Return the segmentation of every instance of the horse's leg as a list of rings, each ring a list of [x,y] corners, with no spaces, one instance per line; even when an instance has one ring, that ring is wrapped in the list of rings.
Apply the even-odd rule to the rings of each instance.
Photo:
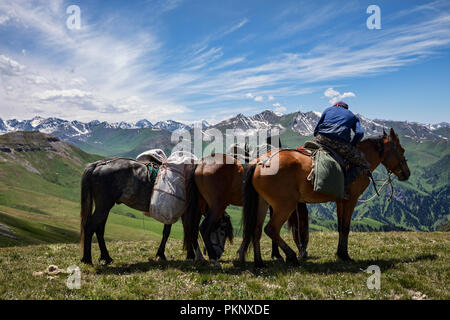
[[[84,237],[83,242],[83,256],[81,260],[83,263],[92,265],[92,258],[91,249],[92,239],[94,232],[95,229],[91,226],[91,217],[88,217],[85,226],[84,224],[83,237]]]
[[[271,258],[273,259],[275,259],[273,258],[282,260],[283,259],[279,251],[279,247],[278,246],[275,242],[276,241],[272,241],[272,251]],[[271,218],[273,214],[273,210],[272,207],[269,207],[269,214]]]
[[[226,206],[222,207],[216,206],[218,207],[212,207],[208,208],[205,219],[203,221],[200,226],[200,231],[210,260],[216,267],[220,267],[217,257],[217,255],[212,245],[210,238],[211,233],[215,228],[217,223],[221,218],[222,215],[226,208]]]
[[[186,258],[187,260],[202,261],[206,261],[205,258],[204,258],[199,246],[198,241],[196,241],[193,247],[187,249],[187,254]]]
[[[250,243],[251,242],[246,239],[243,239],[242,243],[241,243],[240,247],[237,252],[239,256],[238,260],[240,264],[245,262],[245,255],[249,246]]]
[[[264,264],[261,256],[260,243],[261,236],[264,223],[267,212],[268,206],[267,202],[260,196],[258,198],[258,203],[257,220],[253,238],[254,258],[255,268],[264,268],[266,264]]]
[[[105,224],[108,212],[104,208],[96,206],[94,213],[88,217],[86,223],[84,227],[84,248],[83,252],[84,252],[82,260],[83,263],[92,264],[92,260],[91,247],[93,234],[97,232],[101,226]],[[104,245],[104,239],[103,241],[104,249],[106,249],[106,245]],[[99,247],[101,243],[99,239]],[[102,247],[99,248],[102,249]]]
[[[338,246],[337,255],[341,260],[348,261],[353,261],[348,254],[348,235],[349,235],[351,219],[353,212],[357,199],[351,199],[348,201],[343,201],[337,202],[337,213],[338,223],[339,241]]]
[[[157,259],[164,261],[166,261],[165,250],[166,243],[169,237],[171,230],[172,225],[170,224],[165,224],[164,226],[163,233],[163,237],[159,247],[156,255]]]
[[[107,250],[104,238],[105,227],[107,219],[109,212],[109,210],[107,210],[103,221],[99,226],[96,231],[96,234],[99,246],[101,253],[99,260],[99,263],[103,265],[107,265],[114,261],[113,260],[110,256],[108,250]]]
[[[308,213],[307,208],[305,203],[297,203],[297,209],[290,215],[289,221],[292,227],[292,233],[294,241],[298,247],[299,253],[299,259],[303,259],[307,257],[307,247],[309,239],[309,228]]]
[[[286,263],[290,263],[294,265],[294,266],[298,266],[299,264],[296,254],[287,244],[280,236],[280,231],[283,224],[287,221],[289,217],[293,210],[291,209],[274,208],[274,214],[266,226],[264,230],[267,235],[274,241],[279,245],[286,255]]]

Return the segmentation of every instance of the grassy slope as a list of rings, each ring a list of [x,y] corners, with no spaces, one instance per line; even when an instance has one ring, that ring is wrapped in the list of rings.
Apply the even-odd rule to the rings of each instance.
[[[57,244],[21,247],[0,248],[0,299],[419,299],[450,299],[450,250],[450,239],[446,233],[389,232],[385,233],[351,233],[349,241],[349,251],[356,262],[348,263],[337,261],[334,255],[337,243],[337,233],[317,232],[310,235],[309,258],[298,268],[287,267],[283,262],[270,260],[270,244],[267,237],[263,235],[262,254],[269,268],[255,271],[249,262],[243,266],[235,265],[236,251],[242,239],[236,238],[233,246],[228,244],[222,261],[223,271],[218,271],[209,266],[202,266],[184,260],[185,254],[181,249],[181,240],[170,239],[167,246],[168,262],[158,262],[153,259],[159,242],[153,240],[134,242],[107,242],[108,247],[115,262],[107,267],[96,266],[90,267],[79,264],[80,252],[76,244]],[[32,276],[34,271],[45,271],[50,264],[54,264],[65,270],[70,265],[79,265],[82,272],[81,290],[70,290],[65,286],[67,274],[60,274],[53,279],[48,279],[46,275]],[[363,272],[369,265],[378,265],[381,270],[381,290],[369,290],[366,285],[369,274]],[[94,245],[94,259],[99,255],[98,247]],[[287,243],[293,246],[290,236]],[[247,260],[253,258],[250,253]]]
[[[133,129],[125,130],[99,127],[95,129],[85,142],[75,141],[73,143],[86,152],[91,153],[100,154],[106,156],[127,156],[134,157],[143,151],[153,148],[163,148],[165,152],[171,153],[170,152],[171,147],[170,140],[171,133],[166,131],[159,131],[148,128],[142,129]]]

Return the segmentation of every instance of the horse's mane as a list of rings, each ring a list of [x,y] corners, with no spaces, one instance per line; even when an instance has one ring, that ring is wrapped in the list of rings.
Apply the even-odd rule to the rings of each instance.
[[[369,137],[364,139],[359,143],[367,143],[367,142],[371,144],[375,147],[375,150],[380,154],[378,155],[382,156],[384,152],[384,144],[383,142],[384,136],[382,135],[375,137]]]

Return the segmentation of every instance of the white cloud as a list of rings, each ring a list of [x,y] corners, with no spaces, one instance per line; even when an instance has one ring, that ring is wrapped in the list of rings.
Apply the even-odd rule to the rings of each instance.
[[[234,58],[226,60],[216,65],[209,69],[209,71],[221,69],[237,64],[242,62],[245,61],[245,57],[236,57],[238,58]]]
[[[10,17],[6,15],[0,15],[0,25],[4,24],[10,20]]]
[[[47,100],[63,98],[77,98],[92,97],[92,93],[91,92],[87,92],[77,89],[72,89],[68,90],[47,90],[43,92],[35,93],[34,96],[41,100]]]
[[[268,98],[269,101],[273,101],[274,99],[275,98],[271,95],[269,95]]]
[[[274,103],[273,106],[275,107],[274,110],[277,114],[281,114],[287,111],[287,108],[283,106],[280,103],[276,102],[278,103]]]
[[[254,101],[258,102],[262,102],[263,100],[263,96],[256,96],[254,99]]]
[[[333,104],[345,98],[350,97],[355,97],[356,95],[352,92],[345,92],[342,94],[332,88],[329,88],[325,90],[324,95],[325,96],[328,98],[330,98],[329,103],[332,104]]]
[[[246,24],[247,24],[249,20],[246,18],[245,18],[237,24],[232,27],[224,32],[223,35],[226,35],[231,33],[241,28]]]
[[[329,98],[332,98],[339,95],[339,92],[335,90],[332,88],[328,88],[324,93],[325,96]]]
[[[45,77],[37,75],[27,75],[26,78],[28,82],[34,84],[39,85],[44,84],[48,84],[49,82]]]
[[[3,74],[11,76],[15,76],[20,75],[25,68],[25,66],[14,60],[4,55],[0,55],[0,74]]]

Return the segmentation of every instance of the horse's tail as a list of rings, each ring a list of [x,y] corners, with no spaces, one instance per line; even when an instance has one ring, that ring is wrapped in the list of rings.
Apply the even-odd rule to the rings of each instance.
[[[182,217],[184,230],[184,239],[183,248],[186,250],[192,249],[196,244],[197,241],[201,216],[199,212],[199,202],[198,204],[199,193],[198,188],[195,182],[195,172],[198,164],[195,164],[192,169],[186,182],[186,209]]]
[[[244,175],[243,194],[243,235],[244,241],[250,242],[253,240],[254,234],[256,227],[257,222],[258,202],[258,198],[259,196],[254,187],[252,183],[252,179],[256,168],[256,164],[252,164],[247,167]]]
[[[91,178],[93,170],[96,168],[97,163],[92,163],[87,165],[85,169],[82,177],[81,186],[81,210],[80,214],[81,218],[81,247],[84,251],[84,231],[87,220],[90,215],[91,217],[93,206],[93,202],[91,186]]]

